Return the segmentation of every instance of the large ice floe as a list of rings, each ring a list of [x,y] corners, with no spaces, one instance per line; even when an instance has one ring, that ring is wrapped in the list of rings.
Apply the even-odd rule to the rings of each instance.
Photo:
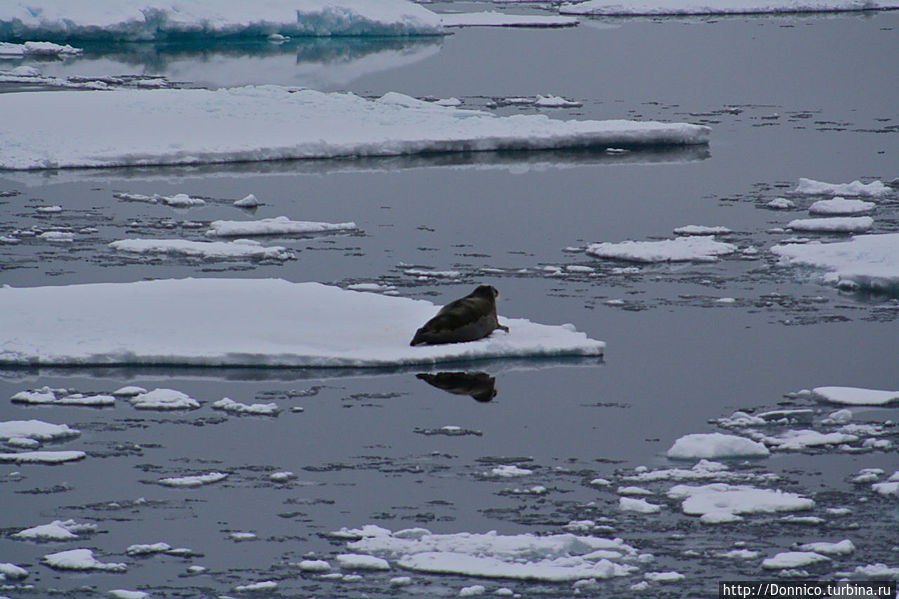
[[[824,386],[812,389],[812,394],[825,401],[846,405],[877,406],[899,403],[899,390],[882,390],[837,386]]]
[[[814,501],[796,494],[776,489],[765,489],[744,485],[733,485],[725,483],[713,483],[699,486],[687,485],[676,485],[668,491],[668,497],[675,499],[682,499],[682,509],[685,514],[699,516],[703,523],[719,523],[736,521],[742,519],[741,514],[766,513],[774,513],[784,511],[808,510],[814,507]]]
[[[771,250],[785,264],[808,266],[828,271],[825,280],[843,287],[857,287],[884,292],[894,292],[899,289],[899,233],[854,236],[851,240],[845,242],[831,243],[812,242],[805,244],[784,244],[772,246]]]
[[[680,262],[687,261],[710,262],[716,261],[720,256],[734,253],[737,249],[736,245],[718,241],[713,238],[707,237],[690,236],[672,239],[653,241],[625,241],[616,243],[604,242],[591,244],[586,247],[586,253],[595,257],[645,263],[662,262]]]
[[[242,0],[76,0],[10,0],[0,4],[0,38],[10,40],[39,39],[57,40],[80,39],[135,41],[200,37],[208,38],[247,37],[263,38],[275,34],[290,36],[383,36],[436,35],[444,33],[440,16],[407,0],[266,0],[249,3]]]
[[[394,532],[376,525],[367,525],[359,529],[343,529],[335,534],[339,537],[355,539],[346,545],[351,551],[379,556],[407,570],[488,578],[503,578],[555,582],[573,581],[590,578],[603,579],[631,574],[639,569],[632,564],[651,559],[619,538],[612,539],[566,533],[541,536],[531,534],[501,535],[494,531],[482,534],[474,533],[436,534],[424,528],[405,529]]]
[[[894,9],[899,7],[899,3],[894,0],[741,0],[733,1],[711,0],[636,0],[625,2],[621,0],[590,0],[579,3],[565,3],[559,8],[562,14],[603,15],[691,15],[716,14],[766,14],[816,12],[835,12]]]
[[[438,307],[430,302],[347,290],[315,283],[293,283],[277,279],[177,279],[114,284],[95,284],[25,288],[0,287],[0,363],[11,365],[81,365],[92,364],[329,367],[391,367],[459,360],[513,357],[602,356],[605,344],[576,331],[572,325],[548,326],[517,318],[499,318],[511,332],[495,331],[491,336],[474,342],[429,346],[409,347],[409,342],[417,328],[436,314]]]
[[[146,165],[175,165],[291,159],[406,155],[424,153],[684,145],[708,144],[709,127],[694,124],[628,121],[560,120],[541,115],[500,116],[490,112],[445,107],[393,92],[373,101],[348,93],[330,93],[273,86],[252,86],[219,90],[187,89],[33,92],[0,95],[0,114],[17,114],[17,119],[0,119],[0,169],[45,169],[69,167],[104,167]]]

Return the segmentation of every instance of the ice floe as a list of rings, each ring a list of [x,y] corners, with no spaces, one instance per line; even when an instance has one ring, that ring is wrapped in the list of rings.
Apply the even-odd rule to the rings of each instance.
[[[731,254],[738,250],[735,245],[717,241],[711,237],[687,236],[673,239],[654,241],[627,241],[615,243],[607,242],[590,244],[586,248],[586,253],[596,257],[646,263],[689,261],[708,262],[717,261],[720,256]]]
[[[224,398],[213,403],[212,408],[235,414],[266,415],[277,415],[280,410],[279,406],[275,402],[247,404],[235,401],[228,398]]]
[[[643,499],[627,497],[619,497],[619,508],[623,511],[628,511],[647,514],[660,512],[661,506],[657,504],[653,504]]]
[[[763,438],[765,443],[774,447],[779,450],[800,450],[812,447],[827,445],[837,445],[845,443],[851,443],[858,440],[858,436],[840,432],[823,433],[818,431],[805,429],[807,430],[789,430],[777,436],[764,436]]]
[[[606,345],[576,331],[572,325],[548,326],[517,318],[499,318],[511,329],[474,342],[410,348],[409,341],[417,328],[439,310],[432,302],[350,291],[315,283],[293,283],[276,279],[179,279],[116,284],[96,284],[26,288],[0,287],[0,329],[5,332],[0,344],[0,363],[20,365],[57,364],[257,365],[305,367],[378,367],[437,363],[442,361],[515,357],[601,356]]]
[[[294,221],[285,216],[251,221],[232,221],[218,220],[211,222],[206,234],[211,236],[228,237],[241,237],[271,235],[298,235],[337,231],[344,231],[358,229],[355,222],[333,223],[302,221]]]
[[[335,560],[340,567],[344,569],[367,570],[390,570],[390,565],[386,560],[369,555],[359,554],[340,554],[335,557]]]
[[[779,210],[785,210],[795,208],[795,203],[788,199],[780,197],[782,198],[776,198],[769,201],[764,205],[770,209]]]
[[[118,192],[112,195],[118,199],[128,201],[150,203],[152,204],[161,203],[172,207],[183,208],[206,205],[206,200],[196,197],[183,193],[179,193],[167,196],[158,194],[148,195],[132,193]]]
[[[0,582],[7,580],[16,580],[26,578],[28,577],[28,572],[27,570],[9,562],[2,562],[0,565]]]
[[[440,17],[427,9],[404,0],[272,0],[251,5],[239,1],[187,0],[176,3],[165,0],[133,0],[126,2],[111,0],[43,0],[38,11],[29,0],[11,0],[0,7],[0,37],[7,39],[28,39],[39,38],[55,40],[84,39],[143,41],[184,37],[253,37],[262,38],[275,34],[292,37],[299,36],[361,35],[371,36],[435,35],[443,33]]]
[[[811,509],[816,505],[814,501],[796,494],[776,489],[765,489],[742,485],[732,485],[725,483],[712,483],[703,486],[677,485],[668,490],[668,497],[675,499],[682,499],[682,509],[685,514],[701,516],[701,521],[709,523],[739,520],[741,514],[772,513],[783,511],[794,511]]]
[[[67,451],[28,451],[16,453],[0,453],[0,462],[29,463],[56,464],[80,460],[86,458],[86,453],[82,451],[72,450]]]
[[[238,592],[259,592],[263,593],[276,590],[279,586],[278,581],[269,580],[265,581],[261,581],[235,586],[234,590]]]
[[[801,544],[796,547],[801,551],[809,551],[824,555],[846,555],[854,552],[856,548],[853,542],[847,539],[837,542],[816,542]]]
[[[0,121],[0,135],[6,140],[0,148],[0,169],[34,169],[144,165],[188,164],[363,156],[392,156],[430,152],[525,150],[583,147],[708,144],[709,127],[693,124],[627,121],[558,120],[542,115],[501,116],[488,112],[440,106],[393,92],[373,101],[348,93],[325,93],[307,89],[295,90],[275,85],[212,90],[199,89],[117,90],[98,92],[25,92],[0,95],[0,112],[19,117]]]
[[[27,41],[21,44],[4,42],[0,42],[0,59],[7,58],[19,58],[27,56],[69,56],[78,55],[83,53],[83,49],[74,47],[67,44],[61,45],[50,42],[31,41]]]
[[[899,390],[895,391],[870,389],[852,387],[830,386],[812,388],[812,393],[819,398],[828,402],[845,405],[861,405],[872,406],[885,405],[895,402],[899,402]]]
[[[771,251],[787,264],[809,266],[829,271],[825,279],[841,286],[860,287],[876,291],[887,292],[899,288],[899,233],[854,236],[850,241],[832,243],[813,242],[805,244],[785,244],[772,246]]]
[[[212,472],[202,475],[192,475],[180,477],[169,477],[158,480],[157,483],[164,486],[180,488],[186,488],[197,487],[218,482],[227,478],[228,474],[219,472]]]
[[[877,197],[886,195],[890,193],[891,189],[880,181],[874,181],[868,184],[864,184],[857,180],[847,184],[834,184],[821,182],[806,178],[800,178],[794,193],[806,195],[858,196]],[[899,2],[894,6],[899,7]]]
[[[668,458],[685,459],[707,458],[712,459],[746,457],[765,457],[770,454],[769,450],[762,444],[744,437],[719,433],[708,433],[706,434],[689,434],[677,439],[667,453]]]
[[[899,3],[892,0],[742,0],[735,2],[713,2],[690,0],[639,0],[624,2],[620,0],[589,0],[585,2],[561,4],[560,13],[568,14],[623,16],[628,15],[694,15],[717,14],[751,14],[858,11],[899,8]]]
[[[513,14],[494,11],[481,11],[466,13],[444,13],[440,15],[441,20],[444,27],[480,27],[484,26],[501,27],[570,27],[578,25],[578,19],[573,17],[545,15],[527,15]]]
[[[115,599],[149,599],[152,597],[149,593],[142,591],[137,591],[125,589],[113,589],[108,592],[109,596]]]
[[[42,541],[64,541],[78,539],[83,534],[97,531],[97,526],[89,523],[79,523],[72,519],[69,519],[64,521],[56,520],[48,524],[28,528],[11,535],[11,537],[19,540]]]
[[[160,388],[150,391],[136,394],[127,399],[136,409],[145,410],[153,410],[162,411],[195,409],[200,407],[199,402],[182,392],[170,389]]]
[[[162,542],[150,544],[133,544],[126,548],[126,554],[133,556],[144,556],[168,552],[173,548],[168,543]]]
[[[876,204],[872,202],[848,199],[840,197],[833,197],[835,198],[819,200],[810,205],[809,210],[810,214],[823,215],[852,215],[870,212],[875,209]]]
[[[789,229],[796,231],[825,232],[836,233],[861,233],[866,232],[871,229],[874,223],[873,217],[865,216],[858,217],[835,217],[804,219],[796,219],[789,222],[786,226]]]
[[[115,572],[123,572],[127,570],[127,565],[123,563],[101,562],[94,557],[92,549],[73,549],[69,550],[50,554],[44,556],[41,561],[52,568],[66,570],[97,570]]]
[[[33,419],[25,421],[12,421],[0,422],[0,440],[7,444],[22,447],[34,447],[43,442],[69,439],[80,435],[80,431],[71,428],[66,424],[59,425]]]
[[[115,404],[115,396],[102,394],[94,395],[87,395],[79,393],[73,393],[65,389],[56,389],[45,386],[39,389],[19,392],[10,397],[13,403],[42,405],[75,405],[93,407],[111,406]]]
[[[781,552],[770,558],[763,560],[761,566],[765,569],[780,569],[797,568],[831,560],[827,557],[811,551],[792,551],[790,552]]]
[[[726,227],[720,226],[690,225],[674,228],[673,232],[678,235],[723,235],[732,233],[732,230]]]
[[[121,252],[143,255],[147,254],[151,255],[160,254],[164,255],[198,257],[206,259],[221,259],[250,258],[258,260],[269,260],[284,261],[297,258],[293,252],[282,246],[265,246],[256,241],[247,239],[240,239],[233,241],[197,241],[181,239],[126,239],[111,242],[108,247]]]

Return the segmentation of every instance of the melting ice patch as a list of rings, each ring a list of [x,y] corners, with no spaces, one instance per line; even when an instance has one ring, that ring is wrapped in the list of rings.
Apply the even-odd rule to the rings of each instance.
[[[899,8],[899,3],[892,0],[740,0],[733,2],[716,2],[689,0],[636,0],[625,2],[618,0],[590,0],[580,3],[565,3],[559,8],[562,14],[603,15],[692,15],[715,14],[750,14],[857,11]]]
[[[875,181],[865,184],[857,180],[846,184],[836,184],[821,182],[806,178],[800,178],[794,193],[806,195],[860,196],[877,197],[887,195],[892,190],[880,181]],[[893,6],[899,8],[899,3],[895,3]]]
[[[38,446],[43,442],[63,440],[79,436],[81,432],[64,424],[59,425],[33,419],[25,421],[12,421],[0,422],[0,440],[11,446],[32,448]]]
[[[714,483],[702,486],[676,485],[669,490],[668,497],[675,499],[682,499],[682,509],[685,514],[701,516],[703,522],[710,523],[741,520],[741,514],[764,513],[805,510],[813,508],[815,504],[813,500],[791,493],[775,489],[763,489],[742,485],[732,485],[725,483]]]
[[[692,261],[706,262],[717,261],[720,256],[730,254],[738,250],[735,245],[717,241],[709,237],[688,236],[673,239],[654,241],[627,241],[615,243],[608,242],[596,243],[587,246],[586,253],[596,257],[646,263]]]
[[[217,220],[210,223],[210,227],[206,234],[211,236],[228,237],[240,237],[274,235],[297,235],[327,232],[352,230],[357,229],[356,223],[352,222],[336,223],[331,223],[304,221],[294,221],[285,216],[251,221],[233,221]]]
[[[45,525],[41,525],[25,529],[11,535],[14,539],[37,541],[62,541],[78,539],[81,534],[94,532],[98,529],[96,525],[87,523],[79,523],[74,520],[70,519],[63,521],[57,520]]]
[[[764,445],[744,437],[719,433],[697,434],[685,435],[677,440],[667,453],[669,458],[685,459],[706,458],[710,459],[748,457],[767,457],[770,452]]]
[[[432,346],[409,347],[409,341],[417,329],[440,309],[431,302],[345,290],[316,283],[295,283],[274,279],[184,279],[115,284],[97,284],[27,288],[0,287],[0,329],[5,332],[0,344],[0,363],[20,365],[53,364],[257,365],[304,367],[391,367],[408,364],[432,364],[446,361],[512,357],[601,356],[606,345],[576,331],[572,325],[548,326],[517,318],[499,318],[510,330],[473,342]]]
[[[847,242],[831,243],[812,242],[807,244],[788,244],[776,245],[771,248],[772,253],[780,257],[782,263],[809,266],[830,271],[825,280],[844,286],[860,287],[883,292],[899,289],[899,233],[855,236]]]
[[[810,214],[827,215],[851,215],[869,212],[875,209],[876,204],[872,202],[848,199],[840,197],[834,197],[831,199],[824,199],[814,202],[809,208]]]
[[[209,259],[225,259],[248,258],[258,260],[269,260],[284,261],[297,258],[293,252],[282,246],[265,246],[256,241],[247,239],[240,239],[233,241],[219,241],[215,242],[178,239],[126,239],[110,242],[109,247],[120,252],[142,255],[154,255],[185,256]]]
[[[0,113],[17,115],[16,119],[0,119],[0,169],[30,169],[194,164],[312,158],[407,155],[431,152],[458,152],[659,145],[692,145],[708,143],[710,128],[693,124],[626,121],[558,120],[542,115],[501,116],[488,112],[440,106],[392,92],[373,102],[350,93],[329,93],[272,86],[250,87],[213,90],[197,89],[117,90],[98,92],[26,92],[0,95]]]
[[[790,229],[796,231],[835,233],[861,233],[869,231],[875,222],[870,216],[857,216],[855,217],[835,217],[804,219],[796,219],[789,222],[786,226]]]
[[[824,387],[817,387],[812,390],[813,394],[826,401],[839,404],[848,405],[868,405],[872,406],[881,405],[887,405],[894,402],[899,402],[899,390],[895,391],[870,389],[850,387],[830,386]]]
[[[4,42],[0,42],[0,59],[7,58],[19,58],[27,56],[68,56],[77,55],[83,53],[83,49],[73,47],[70,45],[61,45],[49,42],[28,41],[22,44]]]
[[[471,27],[475,26],[502,27],[570,27],[578,25],[578,19],[571,17],[535,15],[523,15],[511,14],[493,11],[481,11],[468,13],[444,13],[440,15],[444,27]]]
[[[96,559],[93,555],[93,551],[89,549],[75,549],[46,555],[42,558],[42,562],[54,569],[71,570],[97,570],[113,572],[123,572],[127,570],[127,565],[123,563],[116,563],[102,562]]]
[[[429,10],[404,0],[271,0],[249,3],[238,0],[182,0],[175,2],[168,0],[42,0],[37,11],[30,0],[11,0],[0,5],[0,37],[7,39],[90,39],[138,41],[184,37],[265,37],[275,34],[287,36],[329,36],[333,35],[380,36],[433,35],[443,33],[440,17]]]
[[[54,389],[47,386],[38,389],[19,392],[12,396],[11,401],[14,403],[48,405],[74,405],[94,407],[111,406],[115,404],[115,396],[102,394],[98,395],[87,395],[79,393],[71,393],[65,389]]]

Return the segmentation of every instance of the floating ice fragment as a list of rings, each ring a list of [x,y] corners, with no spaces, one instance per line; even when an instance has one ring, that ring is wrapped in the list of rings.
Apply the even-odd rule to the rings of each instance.
[[[668,458],[683,459],[708,458],[765,457],[770,454],[769,450],[762,444],[746,438],[734,435],[728,435],[720,433],[708,433],[706,434],[689,434],[679,438],[667,452]]]
[[[686,15],[787,13],[855,11],[885,9],[899,7],[894,0],[868,0],[861,3],[855,0],[741,0],[737,2],[711,3],[706,1],[686,0],[633,0],[625,3],[620,0],[590,0],[579,3],[563,3],[559,8],[561,14],[590,15]]]
[[[798,552],[785,552],[779,553],[772,557],[764,560],[761,565],[763,569],[776,569],[797,568],[831,560],[827,557],[811,551],[800,551]]]
[[[165,553],[173,548],[168,543],[160,542],[159,543],[149,544],[136,544],[129,546],[126,550],[126,554],[134,556],[139,556],[150,555],[158,553]]]
[[[829,232],[827,233],[864,233],[871,229],[874,223],[873,217],[865,216],[858,217],[838,217],[803,219],[796,219],[789,222],[786,226],[789,229],[796,231]]]
[[[338,554],[335,558],[339,566],[344,569],[367,570],[390,570],[390,565],[386,560],[369,555],[357,554]]]
[[[412,584],[412,580],[411,577],[405,576],[400,576],[398,577],[394,577],[389,580],[389,584],[394,587],[404,586],[408,586]]]
[[[543,107],[556,107],[560,108],[577,107],[582,106],[582,103],[569,100],[559,96],[550,95],[544,96],[538,94],[534,103],[536,106]]]
[[[678,235],[697,235],[695,236],[726,234],[732,233],[732,230],[726,227],[720,226],[688,225],[676,228],[672,231]]]
[[[37,442],[56,441],[79,436],[81,432],[64,424],[59,425],[33,419],[25,421],[12,421],[0,422],[0,441],[10,442],[22,439],[32,440]]]
[[[677,485],[668,490],[668,496],[674,499],[683,499],[681,508],[686,515],[716,515],[726,517],[734,515],[743,514],[806,510],[814,507],[814,501],[796,494],[779,490],[763,489],[742,485],[732,485],[724,483],[714,483],[701,486]]]
[[[126,386],[118,389],[112,393],[115,396],[127,397],[131,397],[140,394],[147,393],[148,390],[142,387],[136,386]]]
[[[73,232],[55,231],[48,231],[38,235],[37,238],[56,243],[69,243],[74,242],[75,236]]]
[[[467,13],[442,13],[440,16],[444,27],[571,27],[578,25],[578,19],[570,17],[545,15],[522,15],[489,11],[479,11]]]
[[[846,555],[855,551],[855,546],[850,539],[845,539],[837,543],[825,542],[817,542],[801,544],[796,547],[801,551],[807,551],[825,555]]]
[[[519,467],[513,464],[508,465],[501,465],[494,468],[484,475],[488,476],[506,478],[525,476],[533,473],[533,471],[529,469]]]
[[[358,228],[354,222],[334,223],[303,221],[294,221],[285,216],[251,221],[233,221],[217,220],[210,223],[210,228],[206,233],[207,235],[223,237],[239,237],[273,235],[297,235],[327,232],[352,230]]]
[[[109,596],[115,599],[150,599],[151,595],[148,592],[121,589],[117,589],[108,591]]]
[[[268,416],[277,415],[280,411],[279,406],[275,403],[255,403],[250,405],[234,401],[229,398],[224,398],[213,403],[212,408],[224,411],[234,414],[266,415]]]
[[[473,586],[464,587],[459,591],[458,596],[463,597],[478,596],[482,595],[486,592],[486,588],[482,585],[471,585]]]
[[[212,472],[204,475],[199,475],[179,477],[175,477],[163,478],[156,482],[161,485],[171,487],[196,487],[221,481],[226,478],[229,474],[218,472]]]
[[[273,591],[279,587],[278,582],[269,580],[270,581],[260,581],[258,582],[235,586],[233,590],[240,592],[260,592]]]
[[[869,196],[876,197],[886,195],[891,191],[889,187],[885,185],[880,181],[874,181],[868,184],[863,184],[857,180],[847,184],[833,184],[821,182],[805,178],[800,178],[795,193],[809,195],[857,196]]]
[[[128,399],[136,409],[168,411],[169,410],[187,410],[200,408],[200,403],[182,392],[170,389],[160,388],[147,392],[138,394]]]
[[[60,541],[71,540],[79,538],[79,534],[93,532],[97,530],[96,525],[85,523],[79,523],[74,520],[70,519],[64,521],[56,520],[48,524],[28,528],[11,535],[14,538],[21,540],[44,541]]]
[[[899,391],[880,390],[850,387],[829,386],[831,387],[816,387],[811,391],[819,398],[829,402],[846,405],[886,405],[892,402],[899,402]]]
[[[233,205],[237,207],[244,208],[255,208],[262,205],[254,194],[249,194],[243,198],[234,202]]]
[[[737,246],[728,243],[720,242],[708,237],[687,236],[674,239],[655,241],[627,241],[615,243],[608,242],[596,243],[587,246],[586,253],[595,257],[646,263],[659,262],[694,261],[705,262],[715,261],[721,256],[733,253],[737,250]]]
[[[875,203],[858,200],[852,200],[839,197],[825,200],[819,200],[813,203],[809,208],[810,214],[825,215],[850,215],[864,213],[872,211],[876,207]]]
[[[197,241],[182,239],[126,239],[111,242],[108,246],[117,251],[138,254],[151,254],[176,255],[221,259],[238,258],[267,259],[281,261],[296,259],[295,253],[282,246],[263,246],[257,241],[246,239],[240,239],[233,241]]]
[[[46,555],[42,559],[43,563],[55,569],[70,570],[97,570],[115,572],[123,572],[127,570],[127,565],[123,563],[107,563],[101,562],[93,556],[93,551],[89,549],[75,549]]]
[[[858,440],[858,436],[839,432],[823,433],[813,430],[806,429],[804,430],[789,430],[777,436],[765,436],[763,439],[766,444],[774,447],[779,450],[801,450],[806,448],[827,445],[837,445],[843,443],[851,443]]]
[[[258,536],[254,533],[246,532],[232,532],[227,536],[236,542],[241,542],[245,541],[256,540]]]
[[[686,578],[683,574],[673,571],[666,572],[647,572],[643,575],[645,579],[652,582],[669,583],[680,582]]]
[[[783,198],[775,198],[764,205],[771,209],[778,210],[782,210],[791,209],[795,207],[795,203],[789,199]]]
[[[619,510],[628,511],[647,514],[660,512],[661,508],[660,505],[650,503],[643,499],[626,497],[619,497]]]
[[[28,452],[10,453],[0,453],[0,462],[29,463],[56,464],[85,459],[86,453],[82,451],[26,451]]]
[[[300,570],[306,572],[325,572],[330,571],[331,567],[327,561],[321,560],[304,560],[294,565]]]

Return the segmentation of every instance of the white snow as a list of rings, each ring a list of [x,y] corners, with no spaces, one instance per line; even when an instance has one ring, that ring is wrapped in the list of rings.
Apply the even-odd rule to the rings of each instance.
[[[56,243],[70,243],[74,241],[75,237],[74,233],[62,231],[48,231],[38,235],[37,238]]]
[[[466,587],[464,587],[459,591],[458,596],[463,597],[467,597],[483,595],[486,591],[486,587],[482,585],[473,585]]]
[[[10,453],[0,453],[0,462],[29,463],[34,463],[55,464],[80,460],[86,458],[86,453],[82,451],[26,451],[28,452]]]
[[[765,206],[771,209],[779,210],[783,210],[790,209],[795,207],[795,203],[788,199],[780,197],[782,198],[776,198],[766,203]]]
[[[195,409],[200,407],[200,403],[182,392],[170,389],[159,388],[148,392],[136,394],[128,399],[136,409],[165,411],[172,410]]]
[[[533,473],[531,469],[521,468],[513,464],[511,465],[502,465],[495,467],[485,474],[487,476],[506,478],[525,476],[529,475]]]
[[[10,579],[14,580],[28,577],[28,571],[12,563],[6,562],[0,562],[0,582]]]
[[[210,223],[210,229],[205,233],[210,236],[231,237],[243,237],[265,235],[297,235],[326,232],[352,230],[357,229],[355,222],[333,223],[302,221],[294,221],[285,216],[280,217],[249,221],[233,221],[217,220]]]
[[[273,591],[279,587],[278,582],[274,581],[260,581],[258,582],[241,585],[234,586],[234,590],[240,592],[260,592]]]
[[[722,226],[688,225],[676,228],[672,231],[678,235],[710,235],[727,234],[732,233],[732,229]]]
[[[715,14],[749,14],[851,11],[885,9],[899,7],[895,0],[741,0],[730,2],[710,2],[706,0],[634,0],[626,2],[619,0],[590,0],[582,3],[565,3],[560,8],[561,14],[606,15],[692,15]]]
[[[159,542],[152,544],[136,544],[130,545],[126,550],[126,554],[134,556],[141,556],[167,552],[173,548],[167,543]]]
[[[362,529],[350,532],[358,533],[364,538],[347,544],[349,549],[382,556],[395,561],[399,567],[415,571],[452,574],[490,578],[508,578],[559,582],[627,575],[635,571],[635,567],[610,561],[608,555],[621,555],[623,559],[637,559],[637,551],[620,540],[570,534],[561,534],[540,536],[528,534],[500,535],[495,532],[480,534],[473,533],[435,534],[422,528],[393,532],[380,527],[368,525]]]
[[[28,528],[11,535],[14,538],[22,540],[43,541],[63,541],[77,539],[79,534],[84,533],[93,532],[98,529],[95,525],[87,523],[79,523],[74,520],[70,519],[64,521],[56,520],[48,524]]]
[[[835,243],[812,242],[807,244],[789,244],[772,246],[771,251],[787,264],[810,266],[830,271],[828,279],[833,282],[848,282],[861,287],[881,291],[886,291],[899,287],[899,233],[854,236],[850,241]]]
[[[828,557],[819,554],[811,551],[792,551],[779,553],[772,557],[763,560],[761,566],[766,569],[778,569],[797,568],[815,564],[820,562],[829,561]]]
[[[234,201],[233,205],[237,207],[244,208],[255,208],[261,205],[260,201],[256,197],[254,194],[249,194],[242,199]]]
[[[789,222],[786,226],[789,229],[796,231],[823,232],[844,233],[862,233],[868,231],[873,226],[874,220],[868,216],[862,216],[860,217],[835,217],[804,219],[796,219]]]
[[[148,389],[138,386],[131,385],[129,386],[125,386],[113,391],[112,395],[119,397],[132,397],[139,394],[147,393]]]
[[[695,261],[707,262],[716,261],[719,256],[730,254],[737,250],[736,246],[728,243],[720,242],[708,237],[689,236],[673,239],[654,241],[627,241],[615,243],[607,242],[590,244],[586,248],[586,253],[595,257],[647,263],[656,262]]]
[[[0,119],[0,168],[15,169],[181,164],[363,156],[391,156],[426,152],[526,150],[619,145],[707,144],[710,128],[692,124],[626,121],[556,120],[543,115],[500,116],[495,113],[440,106],[393,92],[371,101],[349,93],[324,93],[308,89],[294,90],[273,85],[215,90],[179,89],[90,91],[28,92],[0,95],[0,113],[17,115],[16,119]]]
[[[46,555],[41,559],[43,563],[53,568],[68,570],[98,570],[114,572],[123,572],[127,569],[127,565],[123,563],[100,562],[93,555],[93,551],[89,549],[74,549]]]
[[[19,392],[12,396],[11,401],[15,403],[46,405],[74,405],[94,407],[111,406],[115,404],[115,396],[102,394],[98,395],[86,395],[79,393],[71,393],[65,389],[54,389],[47,386],[38,389]]]
[[[331,567],[327,561],[321,560],[303,560],[294,565],[300,570],[306,572],[323,572],[330,571]]]
[[[340,554],[335,557],[336,562],[340,567],[345,569],[366,570],[390,570],[390,565],[386,560],[369,555],[359,554]]]
[[[660,505],[650,503],[644,499],[625,497],[619,497],[619,509],[625,511],[629,511],[646,514],[659,512],[662,509]]]
[[[271,0],[249,4],[240,1],[188,0],[173,2],[166,0],[141,0],[126,2],[111,0],[42,0],[37,11],[29,0],[11,0],[0,5],[0,31],[13,38],[86,39],[144,41],[182,36],[227,37],[251,37],[264,38],[274,34],[292,37],[303,36],[353,35],[372,36],[434,35],[442,33],[441,18],[429,10],[404,0]]]
[[[745,457],[765,457],[770,454],[769,450],[762,444],[744,437],[719,433],[699,433],[686,435],[676,440],[667,453],[668,458],[685,459],[707,458],[711,459]]]
[[[665,572],[648,572],[643,575],[645,579],[652,582],[669,583],[680,582],[686,578],[683,574],[673,571],[669,571]]]
[[[434,315],[440,307],[426,301],[349,291],[316,283],[292,283],[275,279],[184,279],[115,284],[96,284],[26,288],[0,287],[0,363],[24,365],[51,364],[261,365],[303,367],[378,367],[472,359],[579,355],[600,356],[606,345],[574,330],[573,325],[547,326],[516,318],[499,320],[511,329],[474,342],[433,346],[408,346],[415,330]]]
[[[189,196],[188,194],[182,193],[166,196],[158,194],[148,195],[133,193],[117,192],[112,195],[119,199],[127,201],[151,203],[152,204],[161,203],[178,208],[182,208],[205,205],[206,201],[201,198]]]
[[[7,58],[18,58],[26,56],[69,56],[82,54],[84,49],[72,47],[71,45],[61,45],[50,42],[27,41],[21,44],[4,42],[0,42],[0,59]]]
[[[821,399],[828,402],[846,405],[869,405],[873,406],[886,405],[892,402],[899,402],[899,390],[895,391],[835,386],[815,387],[812,392]]]
[[[20,439],[26,439],[41,442],[62,440],[78,436],[81,432],[64,424],[59,425],[33,419],[25,421],[12,421],[0,422],[0,441],[10,442]]]
[[[837,542],[816,542],[801,544],[796,547],[801,551],[807,551],[825,555],[846,555],[854,552],[856,548],[852,541],[847,539]]]
[[[624,478],[628,480],[650,482],[665,480],[692,480],[715,479],[749,478],[746,474],[731,472],[725,464],[704,459],[700,459],[691,469],[677,468],[642,471]]]
[[[109,243],[110,247],[118,251],[137,254],[152,254],[177,255],[219,259],[238,258],[249,258],[263,260],[274,260],[283,261],[295,259],[295,253],[282,246],[264,246],[255,240],[241,239],[233,241],[218,241],[214,242],[179,239],[125,239]]]
[[[512,14],[494,11],[481,11],[466,13],[442,13],[440,17],[444,27],[500,26],[505,27],[570,27],[578,24],[578,19],[573,17],[542,15],[526,15]]]
[[[179,477],[175,477],[163,478],[156,482],[161,485],[171,487],[195,487],[218,482],[226,478],[229,474],[218,472],[211,472],[207,474]]]
[[[827,215],[848,215],[859,214],[869,212],[875,209],[876,204],[872,202],[868,202],[860,200],[853,200],[840,197],[836,197],[829,199],[819,200],[810,205],[809,210],[810,214]]]
[[[538,94],[534,102],[535,106],[547,108],[563,108],[578,107],[582,106],[582,103],[570,100],[563,97],[551,95],[540,95]]]
[[[229,398],[224,398],[211,404],[213,408],[235,414],[270,415],[276,415],[280,410],[278,405],[272,402],[263,404],[263,403],[246,404],[232,400]]]
[[[743,485],[732,485],[725,483],[712,483],[703,486],[677,485],[669,489],[668,496],[675,499],[683,499],[682,509],[685,514],[701,516],[703,521],[731,521],[739,518],[739,514],[768,513],[811,509],[815,505],[814,501],[796,494],[775,489],[764,489]]]
[[[868,184],[864,184],[857,180],[847,184],[834,184],[821,182],[805,178],[800,178],[794,193],[808,195],[856,196],[877,197],[887,195],[891,191],[889,187],[884,184],[880,181],[874,181]],[[892,5],[899,8],[899,3]],[[869,1],[864,4],[871,4]]]
[[[858,440],[858,436],[839,432],[822,433],[818,431],[806,429],[807,430],[789,430],[777,436],[764,436],[764,442],[768,445],[774,446],[777,450],[800,450],[811,447],[826,445],[837,445],[843,443],[850,443]]]
[[[121,589],[115,589],[108,592],[109,595],[115,599],[150,599],[151,595],[147,592]]]

